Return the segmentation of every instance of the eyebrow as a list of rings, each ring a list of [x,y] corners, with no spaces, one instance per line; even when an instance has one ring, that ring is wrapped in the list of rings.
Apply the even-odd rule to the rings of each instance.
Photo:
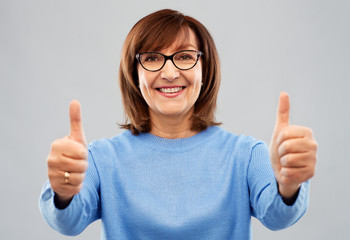
[[[187,50],[190,46],[191,47],[195,50],[200,50],[196,46],[190,43],[185,43],[174,47],[173,50],[175,52],[183,50]],[[163,49],[151,49],[149,50],[144,51],[146,52],[157,52],[165,50]],[[170,48],[168,47],[164,49]]]
[[[185,49],[186,48],[191,47],[195,49],[197,49],[197,47],[192,44],[188,43],[189,44],[182,44],[176,47],[175,50]]]

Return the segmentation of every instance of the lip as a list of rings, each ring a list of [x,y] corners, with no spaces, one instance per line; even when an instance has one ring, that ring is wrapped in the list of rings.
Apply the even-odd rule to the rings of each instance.
[[[186,87],[178,85],[174,85],[170,86],[161,86],[156,88],[156,91],[161,95],[168,98],[173,98],[178,96],[181,95],[186,88]],[[157,89],[162,88],[175,88],[178,87],[183,87],[183,89],[178,92],[174,93],[168,93],[162,92],[159,90]]]

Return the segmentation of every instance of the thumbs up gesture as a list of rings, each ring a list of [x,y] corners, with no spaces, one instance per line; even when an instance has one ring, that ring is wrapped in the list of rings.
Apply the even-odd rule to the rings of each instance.
[[[289,97],[286,92],[281,92],[277,112],[276,121],[270,145],[270,155],[272,167],[278,184],[278,190],[282,197],[286,198],[290,198],[294,196],[303,182],[309,179],[314,175],[315,169],[317,144],[313,137],[312,130],[306,127],[293,125],[290,125],[289,120],[289,114],[290,106]]]
[[[79,193],[82,186],[86,171],[88,167],[88,163],[87,160],[88,154],[85,137],[82,124],[80,109],[80,104],[77,100],[73,100],[70,104],[69,108],[70,118],[70,131],[69,135],[61,139],[57,139],[52,143],[50,152],[47,160],[48,168],[48,174],[51,186],[54,192],[56,193],[55,198],[56,204],[57,202],[62,206],[66,206],[70,201],[74,195]]]

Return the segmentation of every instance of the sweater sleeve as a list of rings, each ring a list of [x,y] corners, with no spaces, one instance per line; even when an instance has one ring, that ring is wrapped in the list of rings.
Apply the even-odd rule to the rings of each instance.
[[[49,181],[46,182],[41,193],[39,201],[39,207],[42,215],[49,225],[55,230],[62,234],[72,236],[80,234],[90,223],[100,218],[99,176],[94,162],[92,158],[91,152],[89,152],[89,166],[86,172],[86,176],[84,180],[83,186],[79,194],[75,195],[69,205],[63,209],[59,209],[55,206],[54,199],[55,194],[52,189]]]
[[[296,201],[290,206],[285,204],[281,196],[278,192],[277,182],[274,175],[271,165],[267,145],[260,142],[252,148],[251,156],[247,175],[250,194],[250,202],[253,216],[260,220],[262,224],[271,230],[279,230],[290,226],[297,222],[305,213],[308,205],[308,193],[309,181],[302,183]]]

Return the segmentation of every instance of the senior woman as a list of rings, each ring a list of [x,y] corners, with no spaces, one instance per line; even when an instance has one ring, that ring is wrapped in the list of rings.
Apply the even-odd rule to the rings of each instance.
[[[289,101],[287,93],[280,94],[276,123],[271,142],[269,154],[266,144],[251,137],[232,134],[219,127],[215,120],[214,113],[220,81],[220,69],[217,52],[212,38],[204,26],[195,19],[172,10],[162,10],[144,17],[133,27],[127,37],[123,47],[120,68],[120,84],[127,121],[122,126],[126,131],[116,137],[95,141],[86,146],[78,101],[72,101],[70,105],[71,130],[69,136],[54,141],[48,159],[48,169],[49,181],[45,184],[40,199],[40,209],[45,219],[52,228],[66,235],[77,235],[95,220],[102,219],[102,239],[251,239],[251,216],[258,218],[266,227],[275,230],[287,227],[295,223],[305,212],[308,204],[308,180],[314,173],[316,158],[316,144],[309,128],[289,125]]]

